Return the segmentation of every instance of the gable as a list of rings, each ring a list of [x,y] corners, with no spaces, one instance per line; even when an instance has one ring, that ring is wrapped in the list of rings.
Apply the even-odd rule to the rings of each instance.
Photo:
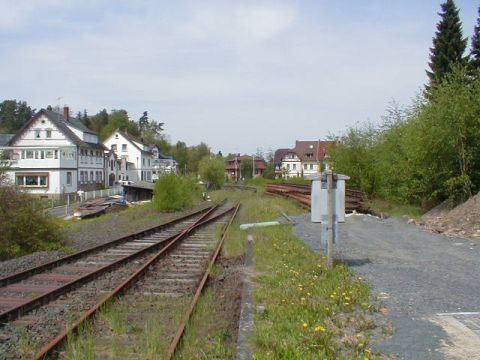
[[[75,145],[74,141],[70,138],[50,119],[46,115],[42,114],[40,116],[32,118],[9,142],[10,146],[47,146],[49,145],[56,146]]]

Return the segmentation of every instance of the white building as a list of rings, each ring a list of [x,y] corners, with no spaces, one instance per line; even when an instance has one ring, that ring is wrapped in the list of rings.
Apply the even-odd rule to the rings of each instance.
[[[274,158],[274,162],[276,178],[285,178],[302,177],[322,171],[322,165],[329,148],[334,145],[334,141],[323,141],[319,140],[313,141],[298,141],[297,139],[294,149],[278,149],[275,153]]]
[[[120,162],[120,168],[118,172],[118,181],[131,181],[135,182],[142,181],[152,181],[153,160],[152,153],[150,150],[150,146],[142,143],[129,134],[121,131],[117,129],[114,133],[107,138],[104,142],[105,147],[115,153]]]
[[[152,176],[152,180],[154,181],[158,180],[161,174],[168,173],[176,173],[177,168],[177,164],[173,157],[163,155],[157,145],[150,145],[149,148],[152,154],[153,162]]]
[[[104,155],[105,147],[99,142],[98,135],[90,130],[80,121],[70,117],[68,107],[64,108],[64,114],[55,113],[50,107],[38,112],[15,134],[4,149],[10,161],[10,169],[8,173],[11,179],[19,186],[30,193],[43,197],[58,197],[64,194],[74,193],[80,190],[86,191],[99,189],[105,187],[105,166]]]

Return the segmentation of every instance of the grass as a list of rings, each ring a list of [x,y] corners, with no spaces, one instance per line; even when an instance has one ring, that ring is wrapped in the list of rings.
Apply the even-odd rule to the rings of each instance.
[[[266,309],[255,315],[254,359],[370,359],[374,356],[368,347],[371,331],[375,324],[371,313],[375,310],[369,301],[370,293],[369,286],[360,278],[356,277],[347,267],[339,265],[329,272],[326,267],[326,259],[310,250],[304,243],[293,235],[290,227],[286,225],[254,230],[255,271],[254,286],[254,302]],[[304,210],[287,200],[239,191],[228,194],[231,200],[241,200],[243,205],[236,226],[230,229],[223,253],[229,256],[244,253],[246,233],[238,229],[238,223],[248,223],[274,220],[281,216],[281,210],[290,215],[302,214]],[[220,192],[215,196],[226,196]]]
[[[146,298],[131,295],[104,306],[93,321],[89,321],[79,330],[78,335],[72,335],[67,339],[66,358],[76,360],[87,360],[100,358],[109,359],[125,359],[133,357],[140,359],[159,359],[163,357],[172,336],[172,332],[183,315],[190,300],[188,296],[180,298],[156,297]]]
[[[421,207],[410,205],[390,203],[379,199],[375,199],[370,201],[368,205],[373,211],[373,213],[379,216],[383,215],[389,217],[389,216],[398,217],[407,216],[414,219],[419,220],[425,211]]]
[[[256,330],[255,337],[256,353],[254,359],[362,359],[369,358],[371,351],[367,349],[369,334],[369,330],[372,326],[372,320],[368,313],[373,309],[369,302],[369,286],[360,279],[356,277],[344,266],[337,266],[331,271],[327,270],[325,258],[313,252],[289,231],[287,226],[255,230],[255,265],[256,271],[254,296],[256,304],[262,304],[266,309],[255,317]]]
[[[214,359],[223,360],[234,359],[236,345],[235,341],[236,335],[229,330],[226,318],[216,318],[214,313],[220,312],[226,301],[225,297],[218,297],[216,293],[211,289],[207,289],[202,296],[197,304],[195,311],[195,315],[187,325],[186,331],[182,343],[181,351],[174,358],[179,359],[191,360],[198,359],[207,360]]]

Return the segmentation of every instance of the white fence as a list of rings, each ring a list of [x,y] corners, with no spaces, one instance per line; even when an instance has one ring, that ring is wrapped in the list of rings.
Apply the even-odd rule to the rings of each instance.
[[[109,189],[96,190],[87,192],[83,192],[83,191],[78,193],[78,199],[82,202],[88,200],[116,195],[120,195],[123,194],[123,187],[121,186],[116,186],[118,187],[107,188]]]
[[[54,203],[52,199],[52,207],[44,210],[48,213],[53,216],[63,217],[64,216],[71,215],[74,207],[76,207],[82,202],[89,200],[116,195],[123,195],[123,187],[121,186],[111,188],[86,192],[82,192],[75,194],[65,194],[63,199],[64,203],[63,205],[54,207]]]

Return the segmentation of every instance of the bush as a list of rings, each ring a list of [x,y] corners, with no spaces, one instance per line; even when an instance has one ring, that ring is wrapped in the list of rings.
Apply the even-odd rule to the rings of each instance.
[[[225,164],[223,160],[218,158],[210,157],[205,157],[200,160],[198,167],[200,176],[206,183],[208,189],[218,189],[224,184],[225,180]]]
[[[28,195],[20,193],[17,188],[9,186],[0,186],[0,245],[0,259],[3,260],[37,251],[58,249],[63,246],[60,228],[55,220],[32,206],[32,200]]]
[[[160,179],[155,183],[153,203],[154,210],[170,212],[184,210],[192,207],[194,200],[199,197],[200,190],[193,180],[185,176],[179,176],[173,173],[162,175]]]

